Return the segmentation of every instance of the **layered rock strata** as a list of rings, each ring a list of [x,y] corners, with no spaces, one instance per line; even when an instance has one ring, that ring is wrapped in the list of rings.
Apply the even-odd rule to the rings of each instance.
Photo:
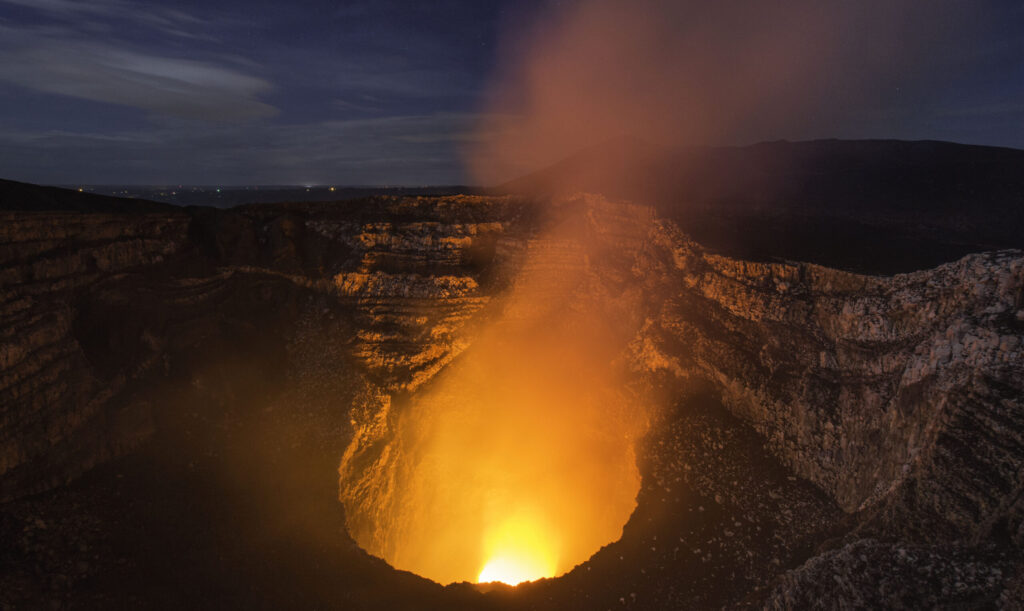
[[[1014,251],[976,254],[933,269],[888,277],[862,276],[806,263],[740,261],[709,252],[646,209],[581,196],[546,209],[510,198],[370,199],[359,203],[257,206],[225,211],[198,209],[140,214],[3,213],[0,229],[0,499],[14,498],[55,486],[146,438],[154,425],[148,416],[146,392],[194,351],[217,341],[227,345],[240,327],[284,345],[300,302],[345,322],[345,349],[360,373],[362,386],[350,411],[353,435],[342,459],[342,494],[353,530],[377,528],[373,507],[400,456],[392,455],[395,417],[494,320],[538,316],[537,303],[558,303],[558,307],[599,307],[625,331],[620,365],[634,374],[637,385],[708,385],[727,409],[761,434],[769,451],[798,475],[814,483],[850,515],[852,538],[867,536],[967,547],[1003,538],[1024,544],[1024,254]],[[860,557],[903,558],[889,543],[847,543],[791,577],[772,600],[797,600],[809,574],[856,565]],[[526,291],[559,298],[533,301],[513,297]]]
[[[489,270],[505,227],[516,222],[519,204],[508,198],[493,200],[457,197],[439,200],[413,198],[368,200],[356,209],[330,205],[259,207],[229,211],[198,209],[146,214],[4,213],[0,230],[0,401],[0,498],[11,498],[57,485],[146,438],[152,425],[146,413],[145,387],[156,385],[177,362],[184,362],[211,342],[229,343],[240,327],[286,340],[297,299],[317,299],[350,322],[349,351],[371,381],[393,392],[410,390],[430,377],[466,345],[457,333],[472,315],[488,303]]]
[[[916,541],[978,543],[1004,531],[1019,541],[1024,457],[1022,350],[1024,255],[1015,251],[972,255],[935,269],[889,277],[864,276],[804,263],[763,263],[739,261],[708,252],[674,228],[641,210],[585,197],[564,206],[577,225],[568,235],[553,230],[525,244],[521,278],[548,278],[552,291],[565,278],[586,278],[586,289],[571,295],[562,307],[579,308],[593,299],[631,304],[620,325],[629,329],[638,315],[642,322],[622,359],[639,376],[672,377],[681,385],[711,384],[728,410],[754,427],[765,438],[768,450],[800,476],[814,482],[854,518],[861,531]],[[403,458],[392,453],[394,403],[387,392],[368,396],[368,408],[356,422],[357,437],[349,447],[342,465],[342,497],[350,508],[355,530],[378,528],[385,518],[372,512],[393,492],[387,485]],[[506,317],[538,316],[517,312],[519,286],[513,281],[502,311]],[[628,291],[640,291],[640,300],[622,299]],[[536,265],[549,266],[548,273],[536,273]]]
[[[773,452],[802,476],[818,484],[849,512],[886,504],[906,527],[972,541],[987,534],[999,520],[1018,515],[1022,476],[1024,362],[1022,292],[1024,285],[1024,255],[1014,251],[973,255],[935,269],[890,277],[859,276],[808,264],[742,262],[709,254],[667,226],[652,233],[652,243],[658,244],[669,284],[677,284],[635,345],[637,361],[650,369],[667,369],[680,376],[710,380],[717,385],[728,409],[753,425],[765,437]]]
[[[144,374],[154,363],[155,353],[106,375],[98,374],[86,347],[79,341],[80,323],[79,296],[97,284],[136,268],[157,266],[181,249],[186,240],[188,217],[183,214],[150,214],[127,216],[102,214],[4,213],[0,221],[0,364],[0,498],[35,490],[46,483],[39,466],[56,460],[57,454],[70,453],[77,437],[101,437],[129,442],[139,424],[121,421],[110,406],[132,379]],[[76,458],[84,469],[110,453],[105,442]]]

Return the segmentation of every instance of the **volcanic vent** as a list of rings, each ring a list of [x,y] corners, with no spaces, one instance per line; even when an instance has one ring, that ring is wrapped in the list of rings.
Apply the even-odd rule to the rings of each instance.
[[[469,347],[435,378],[397,399],[389,397],[376,407],[370,434],[356,436],[341,465],[342,490],[352,534],[363,547],[394,565],[444,583],[467,581],[515,583],[563,574],[618,537],[635,506],[640,483],[634,446],[646,430],[652,399],[639,384],[631,384],[624,355],[644,318],[643,293],[630,289],[622,272],[630,268],[651,218],[645,209],[591,206],[589,218],[578,201],[550,211],[541,232],[503,239],[497,244],[508,283],[464,332]],[[596,228],[616,228],[602,235]]]
[[[356,433],[341,465],[341,491],[351,534],[364,548],[394,564],[444,583],[495,579],[511,583],[565,573],[601,549],[569,583],[644,541],[661,577],[645,577],[648,597],[675,604],[738,602],[745,591],[768,592],[780,566],[803,561],[821,542],[877,536],[931,544],[986,540],[995,524],[1020,524],[1015,517],[1018,430],[964,421],[965,413],[992,413],[991,424],[1019,412],[1020,367],[1019,317],[1024,261],[1016,251],[973,256],[929,271],[886,278],[861,276],[807,264],[743,262],[711,254],[647,209],[580,195],[553,205],[531,224],[497,236],[489,279],[492,297],[454,330],[448,364],[433,375],[383,383],[356,401]],[[962,460],[952,448],[977,435],[1000,440],[982,462],[945,467]],[[987,551],[969,560],[937,551],[955,576],[960,562],[983,562],[992,576],[1003,572],[1006,559]],[[677,580],[709,570],[688,565],[689,554],[720,567],[680,592]],[[997,473],[1006,483],[994,488],[979,483]],[[815,484],[810,490],[791,484],[797,476]],[[701,516],[710,505],[716,508],[710,527]]]
[[[1024,256],[1018,250],[975,254],[930,270],[875,278],[804,263],[743,261],[711,253],[646,208],[578,195],[551,204],[506,197],[386,198],[358,202],[119,213],[6,213],[5,235],[37,255],[4,258],[3,313],[11,326],[0,353],[3,456],[0,466],[0,536],[13,543],[0,551],[0,603],[18,607],[49,598],[90,607],[198,607],[214,599],[239,607],[472,608],[673,608],[824,604],[884,607],[897,602],[996,604],[1020,599],[1022,537]],[[555,577],[486,592],[451,582],[533,580]]]

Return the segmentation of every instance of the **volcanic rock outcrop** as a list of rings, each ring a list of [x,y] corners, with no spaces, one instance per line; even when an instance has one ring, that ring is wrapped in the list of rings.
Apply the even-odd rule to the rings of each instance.
[[[410,389],[444,364],[459,344],[451,329],[487,302],[482,271],[495,249],[496,233],[514,214],[501,212],[502,202],[454,198],[371,202],[354,213],[306,208],[297,215],[287,208],[226,212],[205,209],[137,214],[3,213],[3,342],[0,348],[0,396],[3,406],[0,498],[12,498],[58,484],[146,436],[145,407],[122,416],[128,404],[146,405],[138,384],[169,369],[176,358],[210,341],[220,341],[235,326],[260,327],[271,335],[286,336],[295,301],[304,293],[330,296],[330,305],[352,319],[351,351],[369,377],[389,389]]]
[[[1024,257],[1013,251],[973,255],[935,269],[885,278],[860,276],[807,264],[742,262],[707,253],[670,227],[660,227],[650,241],[661,246],[666,276],[668,299],[638,339],[636,357],[651,369],[666,369],[682,377],[710,380],[719,388],[726,408],[750,423],[767,439],[770,449],[802,476],[816,483],[849,512],[885,504],[889,526],[974,541],[988,534],[997,522],[1020,537],[1019,504],[1021,497],[1022,415],[1024,300]]]
[[[104,359],[104,354],[90,354],[89,329],[82,328],[89,305],[76,301],[74,296],[91,287],[99,287],[133,268],[157,266],[181,247],[187,235],[188,217],[183,214],[143,214],[126,217],[104,214],[4,213],[0,223],[2,258],[0,316],[4,322],[0,350],[0,459],[0,499],[31,492],[56,482],[57,473],[76,474],[108,456],[112,446],[129,444],[148,427],[143,418],[125,416],[115,398],[158,361],[157,338],[143,335],[134,339],[142,352],[128,362],[104,371],[104,365],[89,358]],[[118,329],[118,335],[98,339],[114,350],[130,329]]]
[[[721,509],[755,507],[750,495],[802,495],[792,509],[807,520],[786,519],[802,548],[771,552],[758,569],[726,564],[722,570],[761,574],[745,591],[706,590],[684,597],[670,585],[688,576],[659,573],[666,599],[678,604],[799,605],[834,575],[852,574],[834,594],[836,605],[883,604],[928,586],[927,570],[909,570],[905,590],[889,579],[882,594],[863,592],[879,583],[856,568],[862,564],[905,567],[919,560],[934,565],[952,600],[994,602],[1020,595],[1013,579],[1024,563],[1004,546],[1024,544],[1024,256],[1017,250],[975,254],[937,268],[889,277],[864,276],[806,263],[741,261],[707,251],[646,208],[579,196],[551,205],[510,197],[382,198],[349,203],[269,205],[219,211],[202,208],[142,213],[4,212],[0,231],[0,500],[17,499],[65,484],[91,467],[142,444],[160,422],[149,407],[161,381],[195,353],[254,337],[255,353],[285,373],[295,368],[288,344],[306,319],[332,319],[333,335],[322,339],[342,346],[360,381],[344,414],[350,427],[337,446],[349,530],[358,537],[381,527],[380,503],[399,464],[394,426],[398,415],[495,320],[526,315],[515,298],[517,280],[545,265],[579,279],[570,289],[552,284],[558,307],[598,302],[605,311],[621,311],[628,334],[618,363],[637,387],[666,397],[639,454],[644,482],[635,521],[673,486],[689,485]],[[696,388],[726,409],[713,426],[756,431],[766,453],[793,475],[814,485],[807,492],[780,475],[778,490],[725,491],[737,481],[719,461],[762,460],[741,452],[704,459],[710,472],[696,476],[683,452],[658,435],[677,428],[715,451],[693,409],[683,418],[670,406]],[[958,590],[957,571],[969,564],[977,577]],[[631,519],[622,544],[648,535]],[[563,582],[586,590],[586,576],[575,570]],[[613,552],[605,549],[592,562],[596,572]],[[761,525],[750,518],[751,542],[762,536]],[[729,532],[747,529],[739,514]]]

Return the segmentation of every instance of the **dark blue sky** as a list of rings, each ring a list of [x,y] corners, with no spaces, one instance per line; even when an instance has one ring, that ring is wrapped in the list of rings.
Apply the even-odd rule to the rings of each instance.
[[[49,184],[453,184],[467,180],[459,153],[473,132],[498,55],[498,42],[526,22],[543,28],[543,16],[555,0],[437,0],[423,3],[380,0],[355,2],[231,0],[159,2],[127,0],[0,0],[0,177]],[[874,112],[812,136],[933,138],[1024,148],[1024,2],[979,2],[987,14],[969,35],[936,42],[936,52],[957,65],[948,80],[932,75],[903,90],[896,81],[878,100]],[[808,134],[776,134],[797,139]]]

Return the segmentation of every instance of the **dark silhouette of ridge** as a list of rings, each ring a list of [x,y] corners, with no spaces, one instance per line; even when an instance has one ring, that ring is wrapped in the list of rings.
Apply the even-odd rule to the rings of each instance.
[[[775,141],[740,147],[663,147],[625,136],[584,150],[551,166],[483,192],[494,194],[513,193],[545,199],[581,192],[599,193],[610,199],[650,204],[707,248],[735,257],[757,260],[785,259],[807,261],[863,273],[889,274],[933,267],[974,252],[1024,247],[1024,150],[929,141],[859,140]],[[140,199],[128,199],[0,180],[0,210],[129,213],[188,211],[177,206]]]
[[[757,259],[778,258],[806,260],[864,272],[889,273],[929,267],[975,251],[1024,247],[1024,150],[929,141],[862,140],[776,141],[741,147],[660,147],[635,139],[617,139],[584,150],[556,164],[497,187],[496,192],[555,197],[569,193],[592,192],[614,199],[651,204],[704,245],[734,256]]]
[[[34,212],[55,211],[120,213],[155,213],[181,210],[177,206],[144,200],[120,198],[55,187],[51,187],[0,179],[0,210],[11,211],[30,211]]]

